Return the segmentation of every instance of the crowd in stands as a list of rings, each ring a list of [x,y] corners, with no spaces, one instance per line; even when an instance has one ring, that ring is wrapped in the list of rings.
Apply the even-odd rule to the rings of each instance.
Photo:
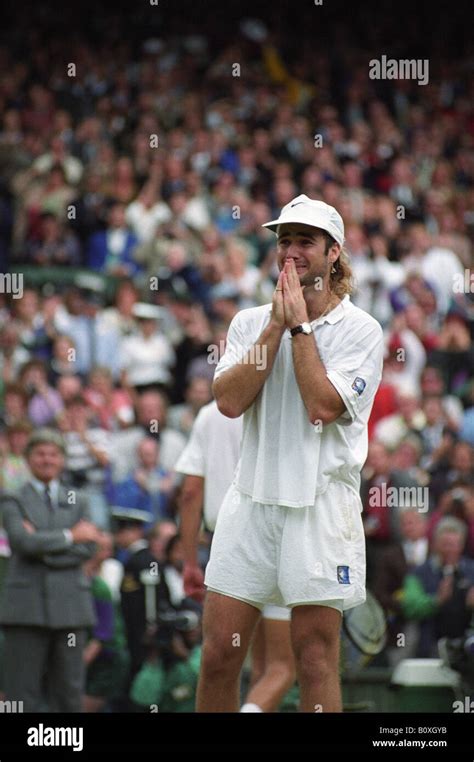
[[[369,425],[369,454],[362,475],[363,518],[367,540],[368,584],[385,609],[391,634],[385,657],[389,665],[408,655],[433,656],[440,636],[457,637],[467,629],[474,606],[474,426],[472,249],[474,228],[474,92],[466,59],[432,57],[429,85],[407,80],[371,81],[368,62],[382,52],[368,29],[362,43],[342,27],[324,46],[304,35],[297,50],[277,24],[244,33],[237,24],[232,37],[215,17],[208,28],[185,21],[182,34],[175,18],[168,34],[158,25],[146,34],[117,13],[101,11],[90,32],[78,29],[68,38],[39,32],[21,12],[18,30],[0,44],[3,74],[0,83],[0,262],[25,277],[21,298],[0,292],[0,489],[15,491],[30,478],[24,452],[31,431],[44,425],[62,432],[66,447],[65,484],[87,496],[94,521],[104,531],[104,545],[88,564],[101,621],[92,639],[115,647],[116,665],[126,665],[126,640],[114,625],[112,607],[119,595],[117,584],[98,576],[105,558],[113,557],[111,513],[113,507],[147,510],[151,520],[144,528],[152,552],[170,569],[169,582],[178,601],[181,568],[178,509],[181,479],[174,469],[199,410],[212,399],[212,377],[231,319],[241,309],[270,302],[278,273],[274,234],[261,227],[299,192],[334,205],[342,214],[355,285],[352,300],[382,323],[386,344],[384,373]],[[92,699],[103,690],[101,671],[90,669],[89,711],[104,708]],[[189,664],[196,665],[198,636],[192,630],[184,647]],[[149,671],[160,684],[169,679],[153,661]],[[8,561],[8,538],[0,536],[0,555]],[[133,696],[148,696],[145,677]],[[407,635],[403,649],[396,646],[399,633]],[[138,14],[167,12],[150,7]],[[28,55],[17,55],[20,40]],[[203,560],[209,538],[203,536]],[[94,664],[94,647],[86,657]]]

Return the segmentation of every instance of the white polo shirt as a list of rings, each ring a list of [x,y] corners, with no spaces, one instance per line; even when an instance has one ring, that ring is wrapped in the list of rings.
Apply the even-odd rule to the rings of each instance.
[[[218,409],[216,402],[212,401],[203,407],[199,412],[193,425],[189,441],[181,454],[175,467],[175,471],[188,475],[204,477],[204,515],[206,526],[209,530],[214,530],[218,513],[226,493],[232,481],[239,458],[243,418],[231,419],[224,416]]]
[[[238,489],[251,497],[254,502],[294,507],[314,506],[316,496],[326,491],[330,480],[342,482],[358,493],[360,486],[360,472],[367,456],[368,445],[367,424],[376,391],[381,379],[384,347],[382,330],[378,322],[364,311],[354,306],[347,295],[338,306],[325,316],[314,320],[311,324],[321,359],[325,366],[328,378],[340,394],[346,406],[346,412],[336,421],[328,425],[310,424],[294,373],[291,343],[292,339],[288,330],[283,335],[272,370],[256,400],[244,414],[241,456],[234,481]],[[228,332],[226,350],[215,371],[215,379],[237,363],[255,342],[270,321],[271,304],[240,311],[233,319]],[[263,358],[256,356],[257,364]]]

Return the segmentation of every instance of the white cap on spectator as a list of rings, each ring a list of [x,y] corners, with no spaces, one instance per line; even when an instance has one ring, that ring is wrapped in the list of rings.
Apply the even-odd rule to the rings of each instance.
[[[139,302],[134,305],[132,309],[132,313],[135,318],[149,320],[158,320],[162,315],[162,310],[159,306],[143,302]]]
[[[289,223],[299,223],[322,229],[329,233],[340,246],[343,246],[344,240],[344,224],[341,216],[335,208],[321,201],[310,199],[306,194],[301,194],[284,206],[278,219],[262,225],[276,233],[278,225]]]

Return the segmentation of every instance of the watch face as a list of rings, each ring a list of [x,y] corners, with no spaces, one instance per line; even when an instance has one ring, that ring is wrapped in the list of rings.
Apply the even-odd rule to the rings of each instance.
[[[303,333],[308,334],[308,335],[313,332],[309,323],[305,322],[306,323],[302,323],[302,329]]]

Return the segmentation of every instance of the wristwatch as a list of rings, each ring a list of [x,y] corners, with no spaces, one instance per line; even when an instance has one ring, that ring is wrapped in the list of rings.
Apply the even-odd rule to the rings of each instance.
[[[307,322],[303,322],[302,324],[298,325],[290,330],[290,333],[292,337],[300,333],[302,333],[306,335],[308,335],[312,334],[312,330],[310,324]]]

